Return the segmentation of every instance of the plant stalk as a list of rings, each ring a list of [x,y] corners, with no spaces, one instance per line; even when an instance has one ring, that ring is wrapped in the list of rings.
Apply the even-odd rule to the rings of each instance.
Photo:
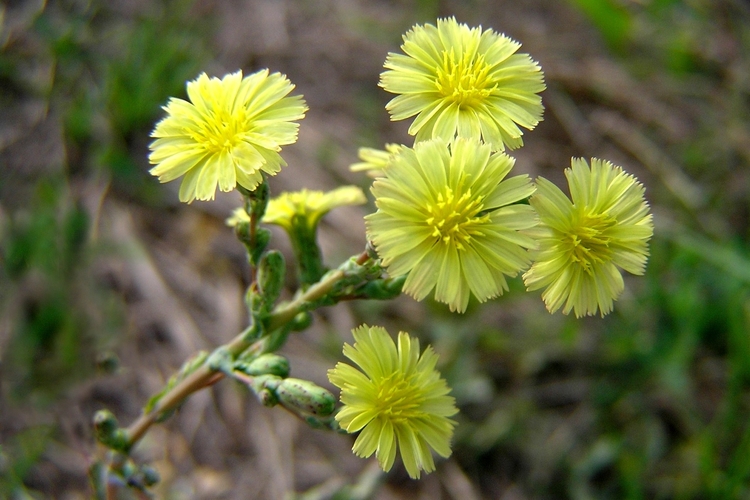
[[[205,387],[212,385],[223,378],[224,374],[205,363],[174,386],[171,390],[164,394],[151,411],[143,414],[126,429],[129,450],[145,435],[151,425],[155,423],[160,415],[177,407],[186,398],[193,393]],[[290,302],[276,307],[266,320],[266,331],[271,332],[280,328],[292,321],[298,313],[308,310],[309,304],[319,300],[332,290],[337,283],[345,276],[344,271],[338,269],[323,276],[322,280],[312,286],[297,298]],[[225,345],[231,355],[235,357],[250,347],[255,342],[247,340],[244,334],[240,334]],[[357,265],[363,265],[369,258],[366,251],[356,258]]]

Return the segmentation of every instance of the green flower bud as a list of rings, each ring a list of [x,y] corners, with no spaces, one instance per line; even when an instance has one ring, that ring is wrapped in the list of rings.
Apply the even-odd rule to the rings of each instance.
[[[309,381],[295,378],[287,378],[280,383],[276,391],[280,403],[290,410],[300,413],[323,417],[330,415],[334,411],[336,399],[329,391]]]
[[[258,310],[262,309],[263,303],[263,299],[262,295],[258,292],[256,287],[250,286],[247,290],[245,297],[245,302],[246,306],[251,313]]]
[[[259,222],[265,214],[269,200],[270,194],[270,189],[264,177],[264,181],[253,190],[245,195],[246,199],[250,206],[248,212],[256,217]]]
[[[292,241],[293,248],[298,264],[299,278],[302,285],[309,285],[318,281],[325,274],[326,270],[322,260],[322,254],[317,242],[317,225],[311,225],[306,214],[298,214],[293,217],[289,235]]]
[[[248,363],[240,363],[236,365],[237,369],[248,375],[254,376],[263,375],[272,375],[283,378],[288,376],[290,369],[288,360],[280,355],[270,353],[261,355]]]
[[[277,389],[282,381],[280,377],[273,375],[259,375],[252,380],[251,388],[256,394],[261,403],[265,406],[272,407],[279,403],[279,399],[277,396]]]
[[[250,223],[249,219],[239,219],[234,222],[235,232],[236,237],[243,243],[247,245],[251,242],[250,233]]]
[[[93,421],[97,435],[97,438],[101,441],[100,436],[105,438],[113,434],[119,427],[116,417],[108,410],[99,410],[95,415]]]
[[[259,227],[256,229],[255,240],[255,244],[253,248],[248,247],[252,265],[257,265],[271,238],[271,231],[265,228]]]
[[[399,276],[399,277],[383,279],[379,279],[368,282],[363,288],[363,295],[368,298],[379,300],[389,300],[401,295],[403,285],[407,276]]]
[[[117,420],[113,414],[107,410],[99,410],[95,415],[93,421],[96,437],[99,442],[111,449],[121,451],[125,451],[128,447],[127,432],[120,428]]]
[[[279,402],[278,398],[274,392],[266,388],[264,388],[257,392],[257,396],[259,400],[264,406],[268,407],[272,407],[278,404]]]
[[[302,331],[308,328],[312,324],[313,318],[312,313],[305,311],[297,314],[290,323],[289,325],[292,331]]]
[[[263,298],[264,308],[269,311],[279,297],[283,288],[285,273],[285,263],[283,255],[277,250],[272,250],[263,255],[260,261],[258,269],[258,284]]]

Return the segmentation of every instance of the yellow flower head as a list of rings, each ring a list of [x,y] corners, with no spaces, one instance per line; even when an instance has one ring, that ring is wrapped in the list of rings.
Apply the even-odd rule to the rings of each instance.
[[[490,147],[474,139],[459,139],[450,146],[440,139],[417,143],[413,149],[405,147],[391,161],[384,176],[375,180],[372,189],[378,211],[366,217],[368,234],[389,274],[396,276],[409,273],[402,290],[420,301],[434,289],[436,301],[449,304],[451,311],[465,312],[471,291],[481,302],[499,295],[508,288],[505,275],[514,276],[531,263],[526,249],[535,245],[534,239],[519,232],[536,225],[536,216],[531,206],[515,203],[529,197],[535,190],[527,175],[505,179],[515,161],[502,152],[491,154]]]
[[[484,142],[491,145],[493,151],[518,148],[523,144],[520,126],[532,130],[541,119],[543,108],[538,93],[545,89],[542,72],[539,65],[526,54],[515,54],[521,44],[490,29],[470,28],[465,24],[460,24],[453,18],[439,19],[436,26],[429,24],[415,26],[404,35],[402,47],[404,54],[389,53],[384,66],[387,70],[381,74],[380,86],[385,90],[398,95],[386,105],[392,120],[401,120],[417,115],[408,131],[418,141],[439,137],[449,142],[455,137],[481,137]]]
[[[187,92],[190,102],[172,97],[164,108],[167,114],[156,126],[151,135],[155,139],[150,145],[149,162],[155,166],[149,171],[164,183],[184,175],[179,192],[180,201],[191,203],[194,199],[209,200],[214,198],[217,185],[223,191],[231,191],[238,184],[251,191],[262,181],[261,171],[273,176],[286,164],[279,154],[282,146],[296,142],[299,125],[293,121],[303,119],[307,107],[301,96],[286,97],[295,88],[284,75],[263,70],[243,78],[241,71],[227,75],[223,79],[210,78],[204,73],[195,80],[187,83]]]
[[[324,215],[334,208],[349,205],[360,205],[366,203],[366,197],[360,188],[355,186],[344,186],[329,192],[303,190],[296,192],[286,192],[269,201],[265,214],[262,220],[265,223],[278,225],[290,231],[294,225],[294,217],[304,217],[307,222],[308,229],[313,230]]]
[[[350,166],[350,170],[354,172],[365,171],[372,177],[377,177],[383,174],[384,169],[386,168],[392,156],[398,153],[401,147],[399,144],[387,143],[385,146],[385,150],[381,150],[373,148],[363,147],[359,149],[358,154],[361,161]]]
[[[644,197],[644,187],[635,178],[609,162],[591,158],[591,168],[583,158],[574,158],[565,173],[570,188],[572,203],[555,184],[543,178],[537,179],[537,192],[529,201],[539,214],[541,225],[537,228],[539,248],[532,253],[534,263],[523,277],[529,291],[545,288],[542,297],[549,311],[554,312],[562,307],[564,315],[574,310],[577,317],[596,314],[598,310],[603,316],[612,310],[614,301],[625,288],[619,268],[637,275],[643,274],[648,256],[648,243],[653,233],[653,220]]]
[[[375,453],[382,469],[389,472],[394,462],[399,447],[402,459],[410,478],[420,478],[421,469],[428,473],[436,469],[430,447],[440,456],[447,457],[451,454],[450,443],[455,422],[448,418],[458,412],[454,398],[448,395],[451,390],[435,368],[438,357],[429,345],[420,356],[418,340],[403,332],[398,333],[398,347],[384,328],[363,326],[353,330],[355,345],[344,344],[343,354],[359,366],[360,370],[341,362],[328,372],[330,382],[340,388],[342,408],[335,418],[347,432],[361,431],[352,449],[357,456],[368,457]]]

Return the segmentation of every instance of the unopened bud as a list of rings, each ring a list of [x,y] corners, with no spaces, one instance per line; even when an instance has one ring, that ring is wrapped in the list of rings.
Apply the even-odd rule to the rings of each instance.
[[[258,283],[265,307],[269,310],[279,297],[283,288],[285,273],[285,263],[283,255],[277,250],[272,250],[263,255],[258,266]]]
[[[102,436],[107,436],[116,431],[119,427],[116,417],[108,410],[100,410],[95,414],[93,422],[97,433],[97,437]]]
[[[259,375],[251,378],[250,387],[264,406],[272,407],[279,403],[276,391],[282,380],[280,377],[273,375]]]
[[[120,428],[117,420],[113,414],[107,410],[100,410],[95,414],[93,423],[94,423],[96,437],[99,442],[111,449],[121,451],[128,449],[128,442],[126,432]]]
[[[323,417],[330,415],[334,410],[336,401],[333,395],[327,390],[309,381],[295,378],[287,378],[280,383],[276,391],[280,403],[289,409],[296,411],[300,413]]]
[[[311,312],[304,311],[297,314],[290,323],[291,331],[302,331],[308,328],[312,323],[313,318]]]
[[[368,282],[363,288],[363,293],[367,298],[379,300],[390,300],[400,295],[405,281],[405,276],[399,276],[394,278],[379,279]]]
[[[264,406],[269,407],[273,407],[279,403],[277,396],[270,390],[265,388],[260,390],[257,394],[258,399]]]
[[[241,220],[236,223],[235,228],[235,234],[238,239],[243,243],[247,245],[251,243],[250,232],[250,224],[249,220]]]
[[[245,195],[250,205],[250,213],[255,216],[257,220],[261,220],[266,210],[270,196],[270,192],[268,184],[264,178],[263,182],[254,189],[246,194]]]
[[[247,375],[255,376],[262,375],[274,375],[283,378],[288,376],[290,369],[288,360],[282,356],[271,353],[261,355],[247,364],[238,365],[237,368]]]
[[[257,265],[271,238],[271,231],[265,228],[260,227],[256,228],[254,245],[252,248],[248,247],[252,265]]]

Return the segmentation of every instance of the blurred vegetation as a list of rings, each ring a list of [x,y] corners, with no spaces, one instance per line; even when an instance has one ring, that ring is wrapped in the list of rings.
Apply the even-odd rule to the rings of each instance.
[[[426,322],[390,317],[387,304],[359,304],[356,311],[367,323],[393,322],[394,328],[419,333],[439,351],[444,372],[462,409],[454,453],[466,473],[489,499],[516,487],[521,497],[567,499],[621,498],[634,499],[750,498],[750,6],[742,0],[570,0],[567,4],[598,34],[607,58],[649,93],[646,107],[632,108],[613,74],[596,81],[549,70],[550,89],[574,100],[584,121],[604,136],[588,150],[584,142],[576,154],[600,154],[609,147],[640,164],[658,226],[646,277],[627,281],[627,291],[609,317],[580,319],[547,315],[537,297],[525,294],[517,281],[509,294],[486,306],[473,305],[465,316],[450,315],[444,307],[429,304]],[[46,415],[71,385],[95,374],[97,357],[115,344],[122,329],[122,305],[96,275],[96,257],[114,251],[93,238],[95,210],[89,209],[82,183],[95,179],[133,206],[159,205],[163,191],[148,175],[143,153],[149,132],[168,97],[184,95],[184,83],[203,69],[209,58],[212,21],[195,14],[191,1],[146,2],[146,8],[127,10],[124,2],[61,0],[4,7],[0,57],[0,102],[11,120],[17,107],[42,103],[42,121],[57,116],[64,147],[57,162],[30,169],[12,168],[8,155],[2,156],[0,191],[0,407],[0,498],[22,498],[48,491],[34,481],[34,468],[59,433]],[[484,2],[384,2],[391,8],[414,9],[408,20],[471,11],[479,19]],[[553,102],[546,121],[563,127]],[[613,109],[622,121],[604,120]],[[371,120],[370,111],[360,111],[362,120]],[[3,146],[12,141],[0,134]],[[29,415],[21,425],[17,415]]]
[[[96,259],[118,251],[93,238],[92,206],[87,183],[96,182],[123,197],[142,204],[158,203],[161,193],[147,174],[141,147],[168,96],[184,94],[185,81],[195,76],[205,59],[204,36],[206,25],[189,13],[191,2],[177,0],[152,4],[146,11],[127,12],[126,6],[97,1],[62,0],[57,2],[30,1],[1,6],[0,101],[7,112],[2,122],[2,142],[6,149],[0,169],[0,372],[3,382],[0,393],[3,416],[0,431],[0,498],[23,498],[34,491],[24,488],[48,445],[63,437],[50,423],[71,384],[93,377],[99,369],[112,370],[117,363],[110,353],[124,327],[123,302],[111,291],[96,265]],[[62,143],[26,164],[13,157],[12,145],[19,135],[41,133],[62,136]]]
[[[79,296],[83,290],[77,290],[81,271],[85,273],[88,257],[84,253],[89,224],[88,216],[81,208],[60,206],[63,196],[52,182],[42,182],[28,212],[14,214],[6,230],[3,250],[5,294],[7,300],[17,300],[23,296],[16,308],[15,333],[10,342],[7,369],[14,374],[12,390],[16,398],[27,397],[37,389],[54,391],[71,375],[76,375],[86,365],[85,360],[93,359],[92,352],[86,352],[94,339],[85,324],[86,319],[82,309],[76,306],[84,297]]]

